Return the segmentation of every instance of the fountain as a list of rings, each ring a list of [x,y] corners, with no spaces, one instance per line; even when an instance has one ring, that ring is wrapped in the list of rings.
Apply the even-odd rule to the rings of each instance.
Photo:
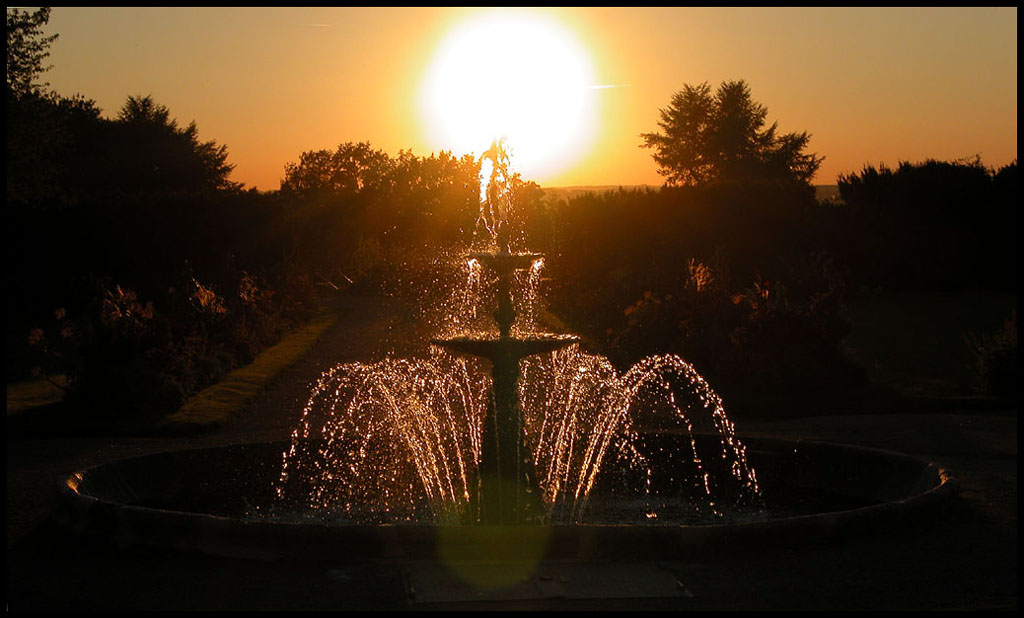
[[[479,218],[490,242],[461,258],[473,281],[486,269],[496,278],[496,328],[449,333],[433,338],[429,356],[337,365],[319,378],[289,443],[255,444],[161,454],[108,464],[73,474],[65,483],[63,519],[75,529],[113,529],[133,542],[204,549],[233,555],[320,556],[343,550],[353,556],[420,557],[449,553],[451,547],[503,546],[509,556],[536,542],[541,554],[582,558],[673,555],[682,549],[726,543],[795,542],[912,516],[949,499],[957,480],[936,464],[882,451],[816,443],[739,440],[718,396],[691,366],[676,356],[651,356],[620,375],[606,359],[580,351],[577,337],[543,332],[531,324],[516,326],[525,312],[516,309],[516,280],[534,281],[544,256],[515,248],[506,164],[499,148],[491,148],[493,167]]]
[[[482,486],[480,516],[482,522],[490,524],[507,524],[528,522],[540,516],[540,488],[534,480],[533,463],[526,443],[519,397],[520,361],[529,356],[555,351],[577,342],[578,337],[549,335],[512,336],[511,331],[516,315],[513,305],[511,287],[514,271],[530,269],[543,255],[532,253],[513,253],[509,252],[507,224],[503,224],[499,233],[499,251],[489,253],[481,252],[469,256],[498,274],[498,307],[494,315],[499,331],[497,339],[470,335],[432,340],[437,344],[458,352],[488,359],[492,366],[493,397],[484,418],[481,464],[479,471]]]
[[[285,459],[277,494],[282,502],[323,510],[323,516],[366,521],[418,521],[470,523],[490,525],[582,523],[590,495],[611,459],[626,468],[609,474],[629,477],[620,491],[631,499],[650,498],[641,515],[617,509],[622,522],[656,518],[667,509],[653,506],[655,473],[632,426],[643,399],[658,396],[689,443],[690,479],[680,479],[701,488],[702,496],[687,496],[686,503],[717,515],[716,493],[730,492],[733,505],[751,506],[758,498],[757,478],[717,396],[694,369],[676,356],[652,357],[620,376],[604,358],[582,353],[576,336],[542,332],[533,323],[520,324],[519,313],[535,314],[536,291],[515,291],[516,286],[530,288],[544,260],[543,254],[513,250],[514,206],[510,198],[507,157],[499,144],[488,150],[491,172],[479,220],[487,246],[460,257],[469,270],[467,282],[493,275],[495,292],[494,329],[486,325],[433,338],[431,344],[454,353],[488,361],[489,376],[479,363],[469,365],[437,352],[432,359],[392,359],[370,366],[355,364],[339,366],[315,389]],[[712,419],[719,445],[697,443],[689,407]],[[482,300],[473,297],[463,310],[474,313]],[[388,436],[370,444],[363,436]],[[723,461],[725,470],[712,470],[716,461]]]

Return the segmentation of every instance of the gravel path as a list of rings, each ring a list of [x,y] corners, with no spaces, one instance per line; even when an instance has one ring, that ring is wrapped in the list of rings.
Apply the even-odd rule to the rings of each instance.
[[[372,362],[390,355],[407,355],[420,354],[425,351],[426,337],[408,302],[401,298],[352,296],[341,299],[340,308],[342,315],[337,324],[327,331],[316,346],[305,357],[280,375],[271,387],[249,405],[245,413],[216,433],[213,439],[230,443],[287,440],[308,398],[312,386],[322,373],[339,363],[356,361]]]

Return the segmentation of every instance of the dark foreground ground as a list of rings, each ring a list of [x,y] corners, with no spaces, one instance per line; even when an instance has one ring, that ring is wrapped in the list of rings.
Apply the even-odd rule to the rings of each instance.
[[[647,581],[668,574],[683,585],[676,592],[659,597],[624,599],[513,599],[515,593],[488,592],[493,601],[462,602],[456,576],[441,564],[372,561],[356,555],[339,555],[336,560],[263,562],[113,545],[72,536],[49,521],[58,484],[73,470],[124,457],[178,449],[286,439],[302,407],[309,382],[324,369],[343,360],[372,360],[389,351],[401,353],[417,345],[410,332],[415,317],[399,303],[377,299],[352,299],[347,315],[305,359],[292,368],[237,421],[212,434],[194,437],[91,436],[47,426],[42,422],[7,424],[7,609],[470,609],[998,609],[1017,609],[1017,404],[951,397],[908,400],[885,397],[867,402],[862,410],[851,410],[848,403],[807,412],[813,415],[774,421],[735,418],[740,435],[812,438],[895,450],[939,462],[959,475],[962,490],[946,511],[908,525],[859,536],[771,549],[738,549],[720,553],[702,552],[659,563],[549,563],[540,567],[573,578],[608,576]],[[430,595],[421,586],[433,577],[440,583]],[[594,596],[607,596],[609,586],[595,592]],[[421,590],[410,590],[410,582],[420,582]]]

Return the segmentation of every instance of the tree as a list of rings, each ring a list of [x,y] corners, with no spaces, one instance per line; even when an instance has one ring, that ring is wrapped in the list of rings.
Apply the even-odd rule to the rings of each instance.
[[[8,7],[7,18],[7,89],[6,93],[7,203],[9,207],[47,208],[69,200],[68,189],[77,173],[76,164],[81,148],[76,142],[79,135],[100,124],[100,111],[94,102],[80,95],[66,97],[45,89],[48,84],[36,82],[49,67],[42,64],[49,55],[49,46],[59,35],[42,36],[42,28],[49,20],[50,8],[43,7],[32,13]]]
[[[418,242],[449,241],[472,227],[479,204],[479,163],[470,155],[455,157],[449,151],[420,158],[409,151],[400,151],[395,158],[365,142],[340,144],[336,150],[303,151],[298,162],[287,163],[280,193],[295,204],[307,209],[335,211],[333,216],[345,217],[343,222],[355,239],[361,236],[385,238],[389,242],[407,243]]]
[[[399,222],[399,231],[408,241],[433,242],[451,242],[460,237],[465,230],[471,230],[479,209],[479,182],[480,163],[470,154],[457,157],[446,151],[422,157],[414,155],[411,150],[401,150],[393,161],[392,194],[387,200],[393,204],[395,221]]]
[[[386,152],[376,150],[367,142],[353,143],[349,142],[338,145],[336,151],[322,150],[302,152],[298,163],[287,162],[281,188],[284,193],[322,201],[330,201],[345,196],[351,196],[363,191],[380,191],[392,173],[394,164]]]
[[[659,125],[663,132],[640,134],[644,141],[642,147],[655,149],[654,159],[660,166],[659,172],[670,186],[703,186],[723,182],[759,180],[785,180],[808,185],[824,158],[804,152],[810,139],[808,132],[777,135],[777,122],[766,128],[767,108],[751,99],[749,87],[743,80],[723,82],[713,95],[707,82],[695,86],[685,83],[682,90],[674,94],[668,107],[660,110],[661,118]]]
[[[227,179],[235,166],[227,163],[227,147],[214,141],[200,142],[197,125],[193,122],[181,129],[166,107],[158,104],[149,96],[129,96],[112,125],[108,144],[110,163],[106,172],[112,175],[108,180],[110,188],[125,191],[157,192],[166,191],[188,192],[238,189],[240,185]]]
[[[43,62],[49,55],[49,47],[58,35],[42,36],[42,27],[49,22],[50,7],[42,7],[31,13],[22,11],[17,8],[8,8],[6,16],[7,38],[7,84],[8,92],[19,98],[27,94],[37,92],[43,85],[36,84],[36,79],[50,67],[43,66]]]

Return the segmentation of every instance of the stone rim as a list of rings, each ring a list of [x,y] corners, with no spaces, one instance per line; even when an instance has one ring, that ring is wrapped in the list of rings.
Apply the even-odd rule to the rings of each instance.
[[[751,452],[804,451],[812,456],[869,458],[885,466],[904,467],[919,471],[916,488],[903,497],[865,507],[752,522],[707,525],[563,524],[547,526],[482,526],[460,527],[456,542],[467,555],[497,541],[511,548],[542,534],[545,538],[547,559],[591,560],[596,559],[669,559],[690,556],[700,552],[786,546],[871,533],[934,515],[948,505],[959,489],[959,479],[953,472],[934,462],[886,450],[819,441],[766,438],[744,438]],[[102,468],[170,454],[217,450],[231,447],[216,447],[167,452],[122,459],[77,471],[62,481],[54,520],[78,535],[106,538],[119,546],[141,546],[193,551],[222,556],[261,560],[293,559],[347,561],[423,559],[437,559],[439,526],[416,524],[365,525],[330,525],[241,519],[205,513],[172,510],[121,503],[78,491],[82,481]],[[259,443],[245,446],[268,447],[274,443]]]

